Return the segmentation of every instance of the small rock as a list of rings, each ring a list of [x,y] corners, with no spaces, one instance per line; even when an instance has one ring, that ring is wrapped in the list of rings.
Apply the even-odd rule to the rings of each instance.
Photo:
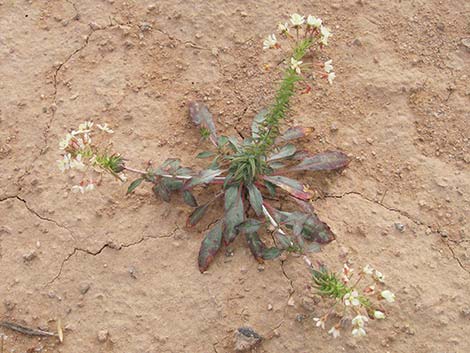
[[[262,341],[262,337],[258,334],[250,327],[240,327],[235,333],[234,341],[235,351],[240,352],[244,352],[249,351],[256,346]]]
[[[243,11],[241,12],[240,13],[241,17],[247,17],[248,15],[248,13],[244,11]]]
[[[274,310],[273,309],[273,305],[272,304],[268,304],[267,310],[270,311]]]
[[[152,25],[150,23],[144,22],[142,23],[141,23],[139,27],[142,32],[150,31],[152,29]]]
[[[98,341],[102,343],[106,342],[109,336],[109,332],[106,330],[100,330],[97,335]]]
[[[81,283],[79,289],[81,294],[84,295],[89,291],[90,287],[91,287],[89,283]]]
[[[94,22],[90,22],[89,25],[92,30],[97,31],[95,30],[100,30],[102,28],[98,23]]]
[[[394,224],[395,228],[399,231],[403,233],[405,230],[405,225],[401,223],[398,223],[398,222]]]
[[[288,300],[287,305],[292,307],[295,306],[295,301],[293,297],[291,296]]]
[[[26,262],[30,262],[36,258],[37,256],[37,254],[35,250],[33,250],[23,255],[23,260]]]
[[[470,38],[463,38],[461,41],[462,45],[466,47],[469,51],[470,49]]]
[[[130,266],[128,269],[128,272],[131,278],[136,279],[137,279],[136,273],[137,271],[135,267],[134,266]]]
[[[13,311],[16,305],[17,304],[9,300],[4,300],[3,303],[5,307],[6,310],[9,311]]]
[[[265,269],[266,268],[262,265],[259,265],[257,268],[259,272],[263,272]]]
[[[297,322],[301,322],[305,320],[306,316],[302,314],[297,314],[296,316],[296,320]]]
[[[470,319],[470,307],[468,307],[461,310],[461,312],[462,316],[467,319]]]
[[[373,144],[373,139],[369,137],[369,138],[366,139],[366,142],[370,144]]]
[[[332,123],[330,127],[330,131],[333,132],[337,132],[338,130],[338,128],[336,124],[334,123]]]
[[[203,34],[199,33],[198,33],[195,35],[196,39],[201,39],[203,36]]]
[[[354,45],[360,47],[362,46],[362,43],[360,39],[358,38],[357,38],[353,40],[352,43]]]

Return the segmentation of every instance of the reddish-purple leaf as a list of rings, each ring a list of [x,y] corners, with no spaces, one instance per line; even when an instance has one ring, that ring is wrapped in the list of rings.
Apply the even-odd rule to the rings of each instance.
[[[255,258],[259,263],[263,263],[263,253],[266,247],[265,245],[260,238],[258,234],[259,233],[253,232],[255,233],[246,233],[245,236],[251,251]]]
[[[207,106],[203,103],[194,101],[189,103],[189,108],[190,116],[194,124],[210,131],[211,135],[215,138],[217,138],[216,130],[212,115]]]
[[[263,176],[263,179],[283,189],[289,193],[293,196],[300,199],[305,200],[311,199],[314,195],[314,193],[303,185],[303,184],[295,180],[282,176]]]
[[[209,169],[200,172],[199,175],[195,176],[191,179],[188,182],[185,186],[186,189],[191,188],[197,185],[204,184],[206,184],[210,182],[215,178],[222,173],[222,171],[218,169],[215,170]]]
[[[209,202],[205,204],[200,206],[195,209],[188,218],[186,225],[189,227],[191,227],[197,224],[202,218],[206,212],[209,206]]]
[[[259,229],[263,224],[261,221],[254,219],[249,218],[247,219],[237,227],[238,229],[238,231],[245,233],[253,233],[258,231]]]
[[[200,272],[202,273],[207,270],[221,246],[222,240],[222,221],[219,221],[206,235],[201,244],[198,259],[198,263]]]
[[[263,202],[262,194],[256,186],[250,183],[247,187],[249,195],[249,199],[250,203],[253,208],[253,209],[258,216],[262,216],[263,214],[262,206]]]
[[[198,205],[197,201],[193,194],[188,190],[184,190],[183,193],[183,199],[186,204],[192,207],[197,207]]]
[[[280,148],[278,152],[273,154],[269,156],[268,161],[273,161],[277,160],[291,157],[295,154],[296,150],[296,147],[292,144],[288,144]]]
[[[283,251],[275,247],[270,247],[272,248],[265,248],[262,253],[262,255],[263,259],[268,260],[274,259],[280,256],[282,252]]]
[[[244,222],[244,210],[243,201],[241,195],[241,187],[234,185],[227,187],[225,191],[225,203],[224,201],[225,219],[224,240],[226,244],[230,243],[235,239],[238,234],[237,226]]]
[[[340,169],[346,167],[350,161],[346,154],[342,152],[338,151],[326,151],[306,158],[300,163],[296,166],[289,170],[296,171],[328,171]]]
[[[283,134],[276,138],[275,143],[278,144],[288,141],[305,137],[306,136],[313,132],[315,130],[312,128],[304,127],[300,126],[296,126],[290,128],[283,133]]]

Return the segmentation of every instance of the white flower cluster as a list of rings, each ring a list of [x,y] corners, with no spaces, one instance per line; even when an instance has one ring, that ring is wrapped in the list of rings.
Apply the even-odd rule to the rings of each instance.
[[[309,39],[314,43],[324,46],[328,45],[328,41],[331,34],[330,30],[324,25],[321,19],[311,15],[306,17],[296,13],[293,13],[288,22],[278,24],[278,31],[281,36],[298,42],[302,39],[299,36],[299,31],[304,28],[303,39]],[[331,85],[336,76],[333,70],[332,60],[328,60],[323,65],[324,72],[320,73],[322,77],[327,79],[327,80]],[[275,34],[270,34],[263,42],[263,49],[268,49],[279,48],[281,47]],[[298,58],[292,57],[290,60],[289,67],[300,75],[302,72],[302,66],[304,63]],[[291,33],[291,28],[295,28],[296,36]]]
[[[78,129],[66,134],[65,138],[59,142],[59,149],[63,152],[62,159],[57,161],[58,167],[62,172],[75,169],[83,173],[87,168],[87,164],[93,165],[96,158],[91,147],[92,140],[91,136],[93,131],[94,123],[90,121],[86,121],[79,125]],[[88,181],[83,181],[78,185],[72,186],[71,191],[77,193],[82,193],[93,190],[95,186],[92,179]],[[104,123],[105,124],[96,124],[96,127],[102,132],[109,134],[113,133],[113,129],[109,128],[108,124]]]
[[[355,283],[352,287],[348,285],[353,277],[354,270],[348,264],[344,264],[341,274],[341,280],[344,284],[344,289],[346,292],[339,302],[337,301],[329,313],[322,317],[318,318],[313,318],[316,327],[324,329],[329,316],[337,304],[342,304],[343,308],[340,322],[330,328],[328,333],[335,338],[339,336],[341,327],[350,312],[355,316],[351,319],[352,329],[351,334],[355,337],[366,336],[366,331],[365,327],[368,322],[370,317],[377,320],[385,319],[385,313],[377,308],[375,304],[371,302],[371,296],[376,293],[376,285],[381,286],[385,283],[385,276],[380,272],[368,264],[360,271],[356,277]],[[395,302],[395,294],[386,289],[379,292],[378,299],[382,299],[389,303]],[[368,285],[361,293],[357,287],[360,281],[367,277],[372,279],[373,283]]]

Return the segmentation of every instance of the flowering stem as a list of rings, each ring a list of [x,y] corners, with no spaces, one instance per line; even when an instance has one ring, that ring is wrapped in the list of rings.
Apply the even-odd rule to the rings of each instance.
[[[158,176],[166,178],[171,178],[181,180],[189,180],[193,178],[194,176],[179,175],[163,174],[158,174]],[[149,173],[146,171],[137,169],[130,167],[124,166],[124,170],[143,175],[147,175]],[[221,182],[225,181],[225,177],[216,177],[212,180],[219,182]]]

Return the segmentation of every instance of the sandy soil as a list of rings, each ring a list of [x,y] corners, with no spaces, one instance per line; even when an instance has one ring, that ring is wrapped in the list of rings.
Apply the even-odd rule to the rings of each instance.
[[[461,40],[470,37],[470,4],[467,0],[338,1],[334,2],[261,0],[255,1],[153,1],[89,0],[49,1],[1,0],[0,11],[0,318],[52,330],[61,317],[65,327],[65,343],[28,337],[6,330],[5,352],[166,352],[233,352],[233,331],[246,324],[267,338],[256,352],[470,352],[470,260],[468,219],[470,208],[470,50]],[[389,320],[372,323],[368,337],[358,340],[347,335],[335,340],[315,328],[310,317],[325,309],[313,301],[308,272],[299,257],[269,262],[261,269],[241,240],[232,246],[234,257],[219,256],[206,275],[199,274],[195,260],[206,223],[190,231],[183,226],[189,210],[180,201],[168,205],[152,198],[147,189],[126,198],[125,189],[113,181],[82,197],[68,192],[74,180],[57,172],[58,142],[67,129],[89,118],[107,122],[116,130],[114,141],[129,160],[160,162],[171,156],[180,156],[188,166],[202,146],[188,120],[186,103],[193,99],[205,99],[217,117],[219,129],[228,134],[246,130],[254,114],[271,101],[278,75],[262,67],[274,57],[261,51],[261,39],[293,11],[321,16],[335,32],[327,54],[334,59],[338,78],[333,86],[323,86],[294,100],[291,120],[317,129],[308,146],[315,151],[337,148],[350,153],[354,161],[342,175],[305,177],[325,195],[313,204],[338,237],[315,258],[338,270],[345,258],[360,266],[370,263],[384,272],[399,301],[389,307]],[[105,343],[98,340],[100,330],[110,333]],[[394,223],[403,223],[405,232],[398,232]]]

